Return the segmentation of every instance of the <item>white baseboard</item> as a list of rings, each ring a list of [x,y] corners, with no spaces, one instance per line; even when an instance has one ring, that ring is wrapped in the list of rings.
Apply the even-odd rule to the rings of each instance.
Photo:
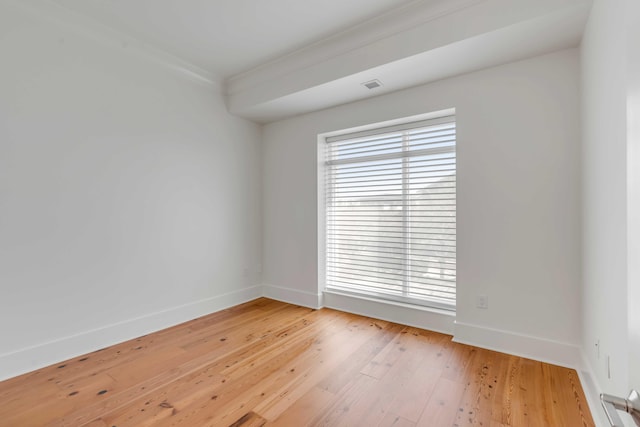
[[[587,404],[597,427],[608,427],[609,425],[601,406],[599,397],[601,390],[585,356],[580,346],[574,345],[511,332],[482,327],[461,322],[456,322],[453,341],[540,361],[570,368],[576,370],[587,400]]]
[[[262,286],[254,286],[248,288],[171,308],[109,325],[104,327],[61,338],[45,343],[4,354],[0,354],[0,381],[10,378],[88,353],[147,334],[179,324],[217,311],[255,299],[262,296]]]
[[[400,303],[381,302],[374,299],[358,297],[333,291],[317,294],[265,284],[256,286],[171,308],[124,321],[13,352],[0,355],[0,381],[32,371],[175,325],[236,305],[264,296],[272,299],[316,309],[326,307],[452,335],[453,341],[576,369],[585,393],[589,407],[597,426],[608,426],[606,419],[600,405],[599,396],[601,389],[586,358],[578,346],[515,333],[455,321],[455,313],[418,307]]]
[[[323,308],[323,298],[322,294],[313,293],[287,288],[280,287],[268,284],[263,284],[263,295],[264,297],[288,303],[302,306],[315,309]]]
[[[604,392],[600,386],[589,361],[584,351],[581,351],[582,362],[580,368],[576,369],[578,372],[583,390],[586,396],[588,405],[597,427],[606,427],[610,426],[600,402],[600,393]]]
[[[553,364],[574,369],[582,366],[582,359],[580,349],[577,345],[550,340],[537,337],[479,326],[456,321],[455,325],[454,342],[466,344]]]
[[[369,298],[361,296],[355,296],[333,290],[324,292],[324,303],[325,307],[393,322],[438,332],[451,335],[453,332],[453,324],[455,317],[455,313],[439,310],[419,307],[412,305],[387,301],[382,302],[373,298]]]

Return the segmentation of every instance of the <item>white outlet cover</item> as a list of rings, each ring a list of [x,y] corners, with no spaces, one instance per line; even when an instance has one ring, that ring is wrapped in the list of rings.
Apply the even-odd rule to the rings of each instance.
[[[486,295],[478,295],[476,298],[476,306],[477,308],[486,309],[488,308],[488,296]]]

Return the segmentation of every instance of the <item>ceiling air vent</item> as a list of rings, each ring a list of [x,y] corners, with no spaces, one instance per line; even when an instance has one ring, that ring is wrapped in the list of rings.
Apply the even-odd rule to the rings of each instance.
[[[366,82],[362,83],[365,87],[371,90],[371,89],[375,89],[382,86],[382,84],[379,80],[375,79],[377,80],[373,80]]]

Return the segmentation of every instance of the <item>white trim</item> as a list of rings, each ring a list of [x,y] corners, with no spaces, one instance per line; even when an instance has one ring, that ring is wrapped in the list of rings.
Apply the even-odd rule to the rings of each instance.
[[[331,136],[325,135],[325,140],[327,144],[344,141],[351,139],[357,139],[372,136],[378,137],[380,135],[402,131],[415,129],[443,124],[456,124],[455,108],[446,110],[452,112],[445,115],[440,111],[422,116],[433,116],[433,118],[412,119],[411,117],[404,119],[397,124],[391,125],[380,123],[373,124],[370,129],[355,131],[344,131]],[[354,145],[351,141],[350,145]]]
[[[538,337],[501,330],[456,321],[453,341],[460,343],[474,346],[505,353],[578,370],[582,364],[581,349],[576,345],[546,339]]]
[[[207,85],[222,93],[222,79],[210,72],[194,64],[133,37],[102,24],[86,16],[73,11],[55,2],[36,0],[8,0],[6,4],[29,14],[39,19],[61,27],[74,33],[85,37],[102,45],[139,58],[150,61],[157,65],[161,65],[182,77],[198,83]]]
[[[583,349],[581,349],[581,366],[575,370],[577,370],[581,384],[587,400],[588,405],[596,426],[603,427],[607,427],[610,425],[602,408],[599,397],[603,390],[599,384],[589,361]]]
[[[326,290],[323,295],[265,284],[256,286],[171,308],[60,339],[0,355],[0,381],[4,380],[110,346],[240,304],[262,297],[317,309],[325,307],[451,335],[456,331],[452,341],[576,369],[591,413],[597,426],[604,427],[608,425],[599,401],[600,387],[583,351],[577,346],[525,335],[477,326],[455,321],[455,313],[441,310],[350,295]]]
[[[248,288],[170,308],[74,335],[4,354],[0,354],[0,381],[13,377],[57,363],[147,334],[154,332],[230,307],[258,298],[262,296],[262,286],[253,286]]]
[[[358,50],[377,42],[382,41],[435,20],[461,11],[487,1],[488,0],[448,0],[444,2],[425,2],[417,0],[397,8],[324,39],[306,46],[298,50],[259,65],[254,68],[229,77],[226,82],[227,95],[233,95],[265,84],[284,75],[305,70],[318,64]]]
[[[334,290],[325,290],[324,295],[324,303],[325,307],[401,324],[420,328],[451,335],[454,329],[455,312],[454,312],[384,300],[384,301],[369,297],[352,295]]]
[[[323,308],[323,295],[294,289],[281,287],[268,284],[263,284],[263,296],[269,298],[288,303],[316,309]]]
[[[325,135],[318,135],[317,140],[317,166],[316,164],[317,178],[316,184],[317,190],[317,207],[316,211],[317,215],[316,225],[317,229],[317,253],[318,273],[316,286],[318,293],[322,294],[326,284],[326,242],[326,195],[325,191],[326,175],[326,168],[325,164],[326,156],[325,147],[326,149],[325,139]]]
[[[409,116],[405,116],[387,120],[380,121],[352,127],[320,133],[318,136],[318,143],[323,146],[327,139],[329,139],[346,133],[363,132],[374,130],[381,127],[390,127],[402,125],[408,123],[422,121],[428,121],[450,116],[455,116],[456,112],[455,107],[450,107],[426,113],[422,113]]]
[[[455,106],[447,109],[401,118],[397,118],[339,131],[333,131],[317,134],[317,159],[318,169],[317,180],[318,256],[318,288],[320,292],[329,291],[338,295],[349,295],[349,276],[343,276],[339,269],[331,270],[329,264],[327,241],[328,235],[327,223],[328,213],[332,191],[328,189],[334,184],[333,170],[335,165],[350,165],[365,162],[390,159],[401,159],[428,154],[453,153],[453,163],[455,164],[456,141],[455,132],[456,123]],[[453,126],[454,134],[446,143],[452,143],[453,146],[431,148],[423,147],[412,150],[408,148],[405,135],[403,136],[402,151],[375,155],[376,149],[369,147],[346,159],[339,159],[340,155],[332,152],[334,145],[344,141],[347,146],[357,148],[359,143],[370,143],[361,138],[373,138],[393,132],[406,131],[413,129],[430,131],[432,126],[437,127],[445,124]],[[455,305],[455,294],[451,297],[427,298],[421,299],[425,306],[437,309],[441,308],[450,309]],[[402,203],[408,203],[406,197],[408,165],[404,160],[395,173],[402,173]],[[405,294],[386,298],[392,300],[403,302],[410,308],[415,302]],[[375,285],[361,285],[368,290],[371,295],[362,295],[376,301],[378,297],[374,289]],[[327,275],[330,270],[340,279],[345,280],[344,285],[327,280]],[[402,216],[402,229],[406,231],[409,228],[406,215]],[[407,244],[405,232],[396,243]],[[454,277],[448,291],[456,286],[455,273],[451,273]],[[401,267],[402,274],[407,274],[407,265]],[[394,275],[397,280],[401,279],[406,284],[407,278]],[[333,231],[332,236],[341,237],[340,231]],[[455,166],[451,167],[455,175]],[[455,205],[450,209],[455,212]],[[455,271],[455,266],[449,269]]]

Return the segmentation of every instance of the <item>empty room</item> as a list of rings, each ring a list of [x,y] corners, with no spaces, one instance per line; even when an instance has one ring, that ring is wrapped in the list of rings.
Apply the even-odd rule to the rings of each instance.
[[[571,427],[640,427],[640,147],[640,1],[631,0],[0,0],[0,427],[73,426],[112,427],[160,426]]]

